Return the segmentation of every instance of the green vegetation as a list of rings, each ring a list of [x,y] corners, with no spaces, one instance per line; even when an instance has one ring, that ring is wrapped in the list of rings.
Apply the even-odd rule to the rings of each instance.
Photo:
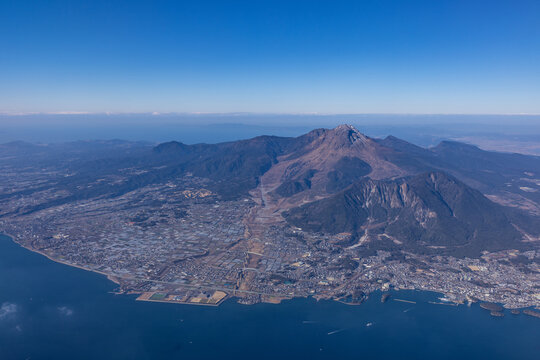
[[[153,300],[163,300],[166,296],[166,294],[162,293],[155,293],[148,299]]]

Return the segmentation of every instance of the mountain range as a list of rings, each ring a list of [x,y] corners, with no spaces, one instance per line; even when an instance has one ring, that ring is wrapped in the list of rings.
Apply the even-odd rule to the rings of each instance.
[[[192,176],[207,179],[207,188],[223,200],[236,200],[248,197],[256,198],[265,216],[272,216],[304,230],[326,234],[343,234],[343,246],[370,249],[402,249],[416,252],[445,253],[457,256],[477,256],[483,251],[526,248],[536,243],[540,233],[540,157],[526,155],[485,151],[475,146],[458,142],[444,141],[432,148],[423,148],[392,136],[381,139],[369,138],[350,125],[341,125],[333,129],[317,129],[298,137],[261,136],[246,140],[214,144],[199,144],[189,145],[173,141],[152,147],[141,145],[134,147],[121,142],[102,145],[107,149],[119,149],[115,155],[79,157],[68,155],[76,152],[77,146],[71,145],[67,152],[55,151],[56,157],[62,156],[62,166],[72,172],[71,176],[56,177],[19,193],[15,191],[1,196],[6,198],[54,188],[63,190],[65,195],[19,211],[29,213],[75,201],[103,197],[117,197],[141,187],[166,182],[177,177]],[[43,149],[35,146],[18,144],[2,145],[2,153],[9,153],[15,147],[34,159]],[[123,181],[109,182],[98,180],[121,174]],[[126,177],[125,168],[136,169]],[[39,157],[47,165],[47,158]]]

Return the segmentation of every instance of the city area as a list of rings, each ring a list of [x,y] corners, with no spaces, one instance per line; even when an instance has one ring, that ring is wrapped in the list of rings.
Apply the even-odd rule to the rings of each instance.
[[[350,234],[342,233],[331,236],[308,232],[286,223],[280,215],[269,213],[264,204],[266,195],[260,187],[239,200],[223,201],[207,187],[207,180],[189,174],[174,181],[139,188],[117,197],[104,197],[73,202],[25,213],[25,209],[63,195],[50,190],[36,191],[30,196],[9,197],[2,200],[0,230],[12,236],[19,244],[59,262],[104,274],[118,284],[118,293],[138,294],[140,300],[215,306],[231,296],[245,304],[264,302],[277,303],[284,299],[311,296],[320,299],[333,299],[352,304],[361,303],[371,292],[405,289],[418,289],[443,293],[445,301],[461,304],[479,301],[502,304],[508,309],[540,306],[540,270],[536,260],[540,255],[537,250],[486,252],[479,258],[462,258],[368,249],[360,243],[352,246],[341,246]],[[2,183],[11,185],[2,189],[4,193],[15,192],[30,185],[38,187],[44,175],[42,171],[19,173],[4,168]]]

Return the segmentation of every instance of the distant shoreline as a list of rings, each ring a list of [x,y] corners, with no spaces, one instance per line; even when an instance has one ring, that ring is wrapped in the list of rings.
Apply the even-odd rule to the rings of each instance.
[[[22,244],[14,240],[16,237],[11,234],[3,232],[0,235],[0,236],[4,236],[10,239],[12,242],[25,249],[43,256],[52,261],[58,263],[72,267],[102,275],[115,284],[120,285],[120,282],[113,276],[104,272],[97,270],[86,268],[82,266],[70,263],[57,259],[53,258],[47,254],[41,251]]]

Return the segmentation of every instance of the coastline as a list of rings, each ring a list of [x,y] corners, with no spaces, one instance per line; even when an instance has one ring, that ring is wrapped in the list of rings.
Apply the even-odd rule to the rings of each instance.
[[[4,236],[9,238],[12,242],[25,249],[43,256],[52,261],[58,263],[68,266],[95,273],[105,276],[108,280],[120,286],[120,282],[114,276],[98,270],[88,268],[75,264],[70,263],[57,259],[56,259],[41,251],[22,244],[16,241],[15,242],[15,237],[11,234],[4,232],[0,232],[0,236]]]
[[[24,245],[16,241],[14,235],[4,232],[0,232],[0,236],[5,236],[12,242],[27,250],[45,257],[53,262],[91,272],[104,276],[110,281],[117,285],[120,285],[119,277],[97,270],[70,263],[59,259],[54,258],[42,251]],[[138,295],[135,301],[156,302],[173,304],[196,305],[203,306],[218,307],[227,300],[238,297],[228,294],[216,303],[202,303],[166,300],[161,300],[146,298],[145,297],[146,292],[136,292],[129,292],[129,294]],[[433,290],[419,289],[402,289],[396,288],[392,291],[398,292],[402,290],[410,290],[420,292],[425,292],[437,295],[446,296],[443,292]],[[279,302],[276,298],[272,297],[270,299],[261,301],[261,303],[280,304],[284,300],[297,298],[279,298]],[[428,301],[428,303],[436,305],[454,306],[465,305],[462,303],[455,302],[447,303]],[[349,306],[357,306],[363,303],[349,303],[333,298],[329,298],[325,300],[333,300]],[[404,299],[398,299],[394,298],[393,300],[395,301],[413,304],[416,304],[416,301]],[[522,311],[528,309],[538,309],[537,307],[531,306],[516,309]],[[497,303],[500,305],[506,310],[515,310],[512,308],[507,308],[501,303]],[[114,292],[115,294],[119,295],[128,294],[122,292]],[[375,292],[367,294],[370,296]],[[484,303],[481,300],[476,302]],[[314,297],[315,299],[319,300],[319,298]]]
[[[494,359],[516,358],[530,359],[520,353],[534,353],[534,335],[540,322],[522,313],[515,318],[507,310],[503,318],[494,318],[476,304],[472,309],[464,307],[433,306],[428,301],[437,299],[432,292],[407,290],[391,291],[393,297],[418,301],[416,305],[390,301],[381,305],[379,291],[374,292],[361,306],[351,306],[328,299],[300,298],[285,301],[278,307],[263,302],[248,307],[234,299],[226,300],[220,307],[204,306],[179,306],[134,302],[136,296],[110,296],[111,284],[102,277],[57,264],[12,243],[8,237],[1,237],[3,278],[0,304],[16,304],[19,311],[17,316],[2,322],[4,327],[0,347],[20,347],[14,358],[56,358],[66,353],[66,345],[74,351],[69,358],[122,358],[126,356],[124,349],[142,344],[145,348],[168,357],[212,359],[262,353],[264,358],[290,358],[291,351],[313,359],[357,357],[360,351],[363,357],[385,359],[429,359],[441,357],[448,348],[447,338],[450,332],[458,333],[458,344],[473,340],[474,348],[458,349],[455,357],[464,354],[471,358],[500,353],[501,349],[508,349],[500,357],[488,356]],[[428,354],[424,351],[426,330],[433,334],[437,343]],[[519,349],[515,352],[506,346],[508,339]],[[134,359],[141,353],[138,347],[128,355]],[[391,354],[381,353],[381,346],[392,350]],[[268,347],[261,347],[261,339],[267,339]],[[14,329],[19,323],[23,332]],[[242,348],[247,342],[252,348]],[[184,346],[177,351],[178,343]]]

